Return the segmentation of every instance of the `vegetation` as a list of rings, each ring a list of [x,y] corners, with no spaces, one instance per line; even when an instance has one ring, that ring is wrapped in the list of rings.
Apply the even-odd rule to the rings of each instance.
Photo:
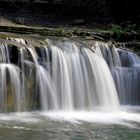
[[[123,41],[136,40],[140,40],[140,14],[139,5],[137,1],[133,0],[91,0],[29,0],[23,1],[25,0],[19,1],[15,0],[6,2],[5,0],[0,0],[0,31],[19,33],[26,34],[38,34],[44,36],[65,36],[72,37],[76,36],[92,38],[98,39]],[[1,21],[4,22],[2,25]]]
[[[53,36],[70,37],[79,37],[91,39],[104,40],[108,40],[123,41],[123,42],[135,40],[135,41],[139,41],[140,39],[140,32],[136,30],[134,32],[133,28],[133,24],[130,31],[130,26],[124,28],[118,25],[114,24],[110,24],[107,28],[92,28],[82,27],[84,28],[78,27],[60,27],[54,28],[40,27],[22,26],[0,26],[0,31],[3,32],[17,33],[24,34],[37,34],[43,36]],[[0,36],[4,36],[3,34]]]
[[[57,22],[58,18],[61,19],[63,18],[63,22],[65,20],[82,19],[84,20],[86,24],[95,24],[92,22],[96,22],[104,24],[113,21],[118,24],[122,22],[130,21],[138,26],[139,26],[140,22],[140,15],[139,4],[138,0],[24,0],[20,1],[16,0],[11,0],[7,2],[4,0],[0,0],[0,15],[8,16],[9,15],[12,19],[12,16],[18,16],[23,18],[23,17],[28,15],[30,16],[29,21],[31,17],[31,15],[36,18],[36,21],[39,17],[41,18],[42,16],[42,20],[46,17],[48,21],[49,19],[49,23],[54,20]],[[45,3],[40,3],[40,2],[44,2]]]

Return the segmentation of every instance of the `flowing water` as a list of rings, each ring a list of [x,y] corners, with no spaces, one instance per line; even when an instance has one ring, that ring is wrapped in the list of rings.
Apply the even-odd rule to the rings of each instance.
[[[100,140],[104,139],[123,140],[127,139],[137,140],[140,136],[139,130],[140,122],[139,106],[140,102],[139,86],[140,78],[140,58],[132,52],[123,49],[117,48],[111,43],[93,41],[90,45],[82,41],[78,41],[66,39],[47,39],[38,46],[31,41],[18,38],[7,38],[7,41],[2,41],[0,44],[0,120],[0,139],[12,139],[16,140],[25,139],[46,139],[67,140],[71,139],[75,140],[90,139]]]

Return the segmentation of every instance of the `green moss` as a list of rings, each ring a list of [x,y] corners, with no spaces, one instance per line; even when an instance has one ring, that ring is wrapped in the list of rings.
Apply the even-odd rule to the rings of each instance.
[[[108,30],[112,32],[113,33],[113,37],[117,39],[118,41],[125,33],[125,32],[122,28],[122,27],[116,24],[110,24]]]

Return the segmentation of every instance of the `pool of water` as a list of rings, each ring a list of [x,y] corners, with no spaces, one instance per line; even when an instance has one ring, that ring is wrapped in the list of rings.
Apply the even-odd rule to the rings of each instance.
[[[91,112],[38,112],[26,113],[28,112],[20,113],[16,113],[0,114],[0,140],[56,140],[140,140],[140,118],[139,107],[135,108],[129,108],[129,112],[128,110],[115,113]]]

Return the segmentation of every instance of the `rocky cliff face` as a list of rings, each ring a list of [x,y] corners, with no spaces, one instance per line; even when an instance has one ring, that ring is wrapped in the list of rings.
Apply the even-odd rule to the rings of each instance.
[[[0,16],[7,17],[5,18],[11,19],[16,22],[28,24],[32,23],[44,25],[47,25],[56,23],[62,25],[62,21],[64,25],[66,23],[71,24],[75,23],[75,20],[82,21],[80,24],[98,23],[105,24],[113,21],[111,20],[118,21],[116,22],[130,21],[130,20],[135,22],[140,23],[140,14],[138,2],[134,0],[124,0],[126,1],[118,0],[0,0]]]
[[[106,17],[108,17],[110,16],[108,8],[102,3],[102,5],[98,4],[98,3],[93,6],[85,6],[82,2],[80,6],[80,1],[74,2],[75,1],[71,2],[70,1],[64,2],[64,0],[54,1],[35,1],[31,1],[33,0],[28,1],[20,2],[16,0],[14,2],[14,0],[10,2],[2,1],[0,3],[0,16],[6,17],[7,18],[15,22],[17,22],[23,24],[28,24],[33,23],[31,24],[48,25],[53,25],[58,24],[56,25],[68,24],[72,25],[73,24],[88,24],[99,20],[99,22],[107,21]],[[98,9],[102,9],[103,10],[98,10]]]

